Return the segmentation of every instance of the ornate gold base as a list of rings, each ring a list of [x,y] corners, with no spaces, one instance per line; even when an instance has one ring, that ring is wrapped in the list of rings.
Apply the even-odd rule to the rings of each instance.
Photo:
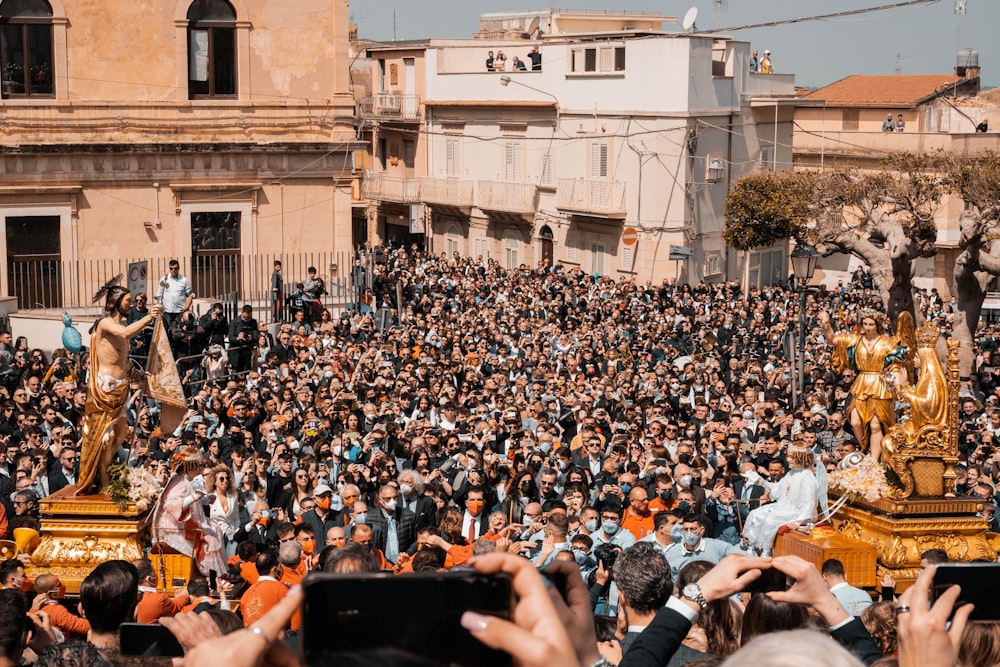
[[[920,570],[920,554],[930,549],[944,549],[952,561],[967,562],[979,559],[996,561],[997,553],[986,536],[987,522],[974,514],[982,507],[982,502],[974,499],[957,498],[953,499],[929,500],[881,501],[869,504],[862,501],[855,501],[844,506],[833,519],[834,527],[843,535],[875,546],[877,550],[877,578],[879,585],[883,576],[889,573],[896,581],[897,590],[902,591],[912,584]]]
[[[100,563],[118,559],[130,561],[141,558],[147,541],[146,514],[132,505],[123,510],[118,509],[106,495],[74,497],[75,486],[70,486],[40,501],[41,516],[41,539],[26,567],[29,578],[49,572],[58,575],[69,594],[78,594],[81,581]]]

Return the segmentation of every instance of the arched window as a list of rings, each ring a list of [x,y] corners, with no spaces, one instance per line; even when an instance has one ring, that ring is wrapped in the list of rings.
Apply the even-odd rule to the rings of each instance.
[[[510,232],[505,236],[505,255],[506,267],[509,269],[515,269],[519,268],[518,253],[521,241],[517,234]]]
[[[2,93],[4,98],[35,96],[54,97],[53,54],[53,11],[46,0],[4,0],[0,5],[0,70],[2,74]]]
[[[226,0],[194,0],[188,11],[188,60],[189,98],[220,97],[231,97],[236,95],[236,12]]]
[[[457,253],[460,253],[461,232],[456,225],[450,225],[446,234],[446,251],[449,259]]]

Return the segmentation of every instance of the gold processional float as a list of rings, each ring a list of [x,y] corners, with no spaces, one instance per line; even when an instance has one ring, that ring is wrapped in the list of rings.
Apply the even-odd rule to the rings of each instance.
[[[916,385],[889,382],[897,399],[905,405],[899,422],[889,428],[881,444],[880,466],[857,465],[855,474],[873,478],[884,474],[890,485],[881,497],[867,499],[857,489],[876,482],[860,476],[848,491],[836,484],[837,473],[832,475],[829,490],[832,527],[815,527],[807,534],[793,531],[779,536],[774,553],[802,555],[818,565],[826,558],[836,557],[843,561],[851,584],[867,587],[880,587],[884,574],[895,578],[897,590],[904,590],[917,578],[922,553],[933,548],[944,550],[952,562],[997,561],[998,535],[987,532],[988,523],[981,515],[985,501],[976,497],[956,497],[954,492],[955,466],[958,460],[960,370],[957,340],[946,341],[947,369],[943,368],[937,349],[940,331],[930,324],[923,324],[908,341],[906,335],[908,313],[903,315],[897,329],[896,341],[917,352]],[[866,455],[854,454],[851,463],[859,463]],[[849,472],[840,474],[840,479],[851,478]],[[913,379],[914,370],[911,365],[908,378]]]

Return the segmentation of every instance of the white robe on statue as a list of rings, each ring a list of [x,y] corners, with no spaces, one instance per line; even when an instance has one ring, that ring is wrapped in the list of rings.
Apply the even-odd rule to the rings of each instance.
[[[767,488],[773,501],[750,512],[744,526],[743,533],[744,538],[761,552],[770,552],[773,548],[778,529],[792,522],[803,524],[814,521],[818,500],[818,487],[816,477],[811,470],[803,468],[792,468],[782,479],[773,484],[760,479],[759,483]]]
[[[205,516],[204,509],[192,483],[181,473],[175,473],[168,483],[162,494],[155,510],[153,524],[153,543],[162,542],[182,554],[194,558],[201,573],[207,577],[211,569],[220,574],[227,572],[226,557],[221,532],[216,524]],[[200,559],[195,551],[195,545],[188,536],[189,522],[193,522],[201,529],[203,538],[203,555]]]

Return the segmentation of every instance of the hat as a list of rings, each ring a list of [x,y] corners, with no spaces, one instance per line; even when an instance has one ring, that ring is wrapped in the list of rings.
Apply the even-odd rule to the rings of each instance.
[[[320,496],[327,493],[333,494],[331,487],[325,484],[318,484],[313,491],[313,496]]]
[[[765,49],[764,54],[766,55],[770,55],[770,50]]]

